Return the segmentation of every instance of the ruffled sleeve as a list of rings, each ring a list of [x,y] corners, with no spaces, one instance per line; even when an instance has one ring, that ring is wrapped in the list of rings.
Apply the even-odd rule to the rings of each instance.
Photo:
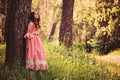
[[[32,28],[34,25],[31,21],[28,25],[28,29],[26,35],[25,33],[24,37],[29,39],[33,38],[34,35],[32,33]]]

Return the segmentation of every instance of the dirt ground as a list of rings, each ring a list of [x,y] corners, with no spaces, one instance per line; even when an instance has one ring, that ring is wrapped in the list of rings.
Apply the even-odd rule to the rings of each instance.
[[[116,63],[116,64],[120,65],[120,56],[98,56],[97,58],[101,60],[107,61],[112,63]]]

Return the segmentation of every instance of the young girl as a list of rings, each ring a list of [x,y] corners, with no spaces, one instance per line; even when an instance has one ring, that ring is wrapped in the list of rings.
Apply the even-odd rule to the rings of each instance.
[[[24,37],[25,37],[27,41],[26,48],[26,67],[27,69],[38,70],[44,70],[48,69],[48,67],[46,61],[46,57],[42,43],[40,38],[38,34],[38,30],[40,26],[39,24],[40,18],[39,20],[39,16],[37,12],[31,12],[30,16],[29,17],[29,21],[30,21],[28,25],[28,29],[27,32]]]

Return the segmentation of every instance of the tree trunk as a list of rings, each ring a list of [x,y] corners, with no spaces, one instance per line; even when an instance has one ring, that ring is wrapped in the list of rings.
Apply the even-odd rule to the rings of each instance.
[[[49,0],[44,0],[44,4],[45,12],[45,18],[47,15],[49,4]]]
[[[6,47],[6,56],[5,63],[10,66],[14,66],[20,64],[20,66],[22,62],[23,64],[25,60],[25,42],[24,35],[27,28],[28,21],[28,17],[30,13],[31,9],[31,4],[32,0],[8,0],[7,16],[6,18],[5,31]]]
[[[66,45],[65,46],[69,48],[70,47],[72,46],[72,30],[73,18],[73,14],[74,0],[63,0],[63,7],[62,16],[60,28],[59,38],[60,46],[62,43]]]
[[[86,52],[87,50],[87,34],[86,27],[86,23],[84,21],[83,25],[84,23],[83,28],[81,37],[82,43],[84,44],[84,48]]]
[[[55,31],[57,23],[55,21],[52,26],[52,27],[49,37],[48,41],[52,41],[53,39],[53,38]]]

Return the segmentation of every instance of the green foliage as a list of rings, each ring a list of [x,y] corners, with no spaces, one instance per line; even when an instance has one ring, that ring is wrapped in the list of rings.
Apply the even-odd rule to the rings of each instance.
[[[4,62],[5,60],[5,49],[6,45],[4,44],[0,44],[0,62]]]
[[[45,41],[44,46],[45,44],[45,49],[47,56],[47,60],[49,68],[48,70],[44,71],[39,71],[38,70],[37,75],[35,71],[30,72],[23,67],[18,67],[11,69],[6,66],[5,66],[3,62],[1,62],[0,68],[0,79],[3,80],[30,80],[30,77],[34,80],[39,77],[43,80],[82,80],[80,79],[85,80],[101,80],[106,79],[104,80],[115,79],[119,79],[120,77],[116,74],[112,73],[101,63],[94,58],[94,57],[87,54],[83,51],[78,48],[80,47],[73,46],[73,49],[67,49],[67,48],[63,46],[59,46],[54,43],[55,42],[47,43]],[[31,72],[33,74],[30,76]],[[77,44],[78,43],[74,44],[77,45]],[[80,45],[79,43],[78,45]],[[0,60],[1,61],[1,58]]]
[[[120,34],[119,35],[120,25],[119,26],[120,18],[120,8],[119,1],[117,0],[97,0],[75,0],[74,11],[73,20],[74,18],[73,31],[73,40],[76,41],[84,41],[85,36],[87,36],[87,40],[89,40],[92,38],[96,41],[98,41],[93,45],[91,45],[95,47],[96,50],[97,48],[98,50],[99,51],[104,51],[100,53],[106,53],[110,51],[120,47],[120,42],[119,38]],[[38,9],[38,7],[40,11],[39,11],[41,18],[41,22],[42,27],[40,31],[41,40],[42,39],[47,39],[51,30],[53,23],[56,22],[57,24],[55,33],[54,37],[55,36],[54,40],[58,40],[59,34],[59,29],[60,23],[61,17],[60,19],[62,8],[62,1],[60,0],[56,0],[48,1],[48,5],[46,8],[44,1],[34,0],[33,3],[32,8],[34,9]],[[107,37],[106,39],[102,32],[103,27],[106,28],[109,38]],[[114,47],[111,47],[111,45],[114,45]],[[103,40],[108,39],[105,41]],[[94,45],[96,45],[96,47],[95,46]],[[99,33],[101,34],[98,34]]]
[[[117,30],[120,30],[119,21],[120,23],[120,17],[119,12],[120,14],[120,10],[119,6],[120,7],[118,3],[115,3],[115,1],[102,1],[100,0],[98,4],[97,5],[98,10],[97,8],[98,13],[96,14],[100,14],[99,16],[95,18],[99,24],[96,35],[96,39],[97,41],[96,45],[98,45],[97,47],[99,52],[102,53],[107,53],[111,51],[112,50],[117,49],[115,48],[120,48],[119,43],[120,45],[120,40],[117,38],[120,38],[119,31]]]
[[[100,53],[101,53],[105,54],[117,48],[120,48],[120,34],[119,29],[120,31],[120,24],[119,26],[120,20],[120,8],[119,1],[117,0],[107,0],[109,1],[105,0],[84,0],[86,1],[81,0],[77,0],[75,1],[74,16],[75,30],[77,30],[73,32],[77,32],[78,35],[74,35],[77,36],[74,38],[82,38],[78,36],[81,36],[85,34],[83,33],[82,32],[84,30],[83,27],[85,24],[83,22],[85,21],[87,23],[86,28],[86,33],[87,37],[89,37],[88,33],[92,35],[92,36],[94,35],[94,31],[95,33],[95,36],[93,37],[90,37],[94,39],[93,43],[89,43],[94,45],[90,45],[93,47]],[[97,31],[95,32],[94,28],[93,29],[93,30],[89,28],[89,27],[96,27]],[[88,40],[91,38],[87,38]],[[77,28],[76,26],[77,24]],[[80,30],[81,32],[79,32]],[[83,34],[80,34],[81,33]]]
[[[78,49],[83,50],[84,48],[84,44],[81,42],[74,42],[73,47],[72,45],[72,49]]]
[[[25,69],[17,69],[19,68],[14,69],[10,69],[6,66],[2,64],[2,66],[0,66],[0,79],[3,80],[26,80],[25,78],[26,72],[25,74]]]
[[[52,26],[55,22],[57,24],[54,36],[55,40],[58,39],[59,33],[59,26],[61,18],[61,11],[62,1],[60,0],[45,0],[47,1],[43,0],[39,1],[41,0],[32,0],[32,10],[35,11],[33,10],[38,10],[38,11],[40,15],[40,23],[41,27],[40,32],[41,39],[45,39],[44,40],[48,39],[50,33],[52,28]]]
[[[41,1],[39,0],[35,0],[33,1],[32,2],[32,10],[40,10],[40,5]]]
[[[120,43],[119,36],[120,38],[118,30],[120,30],[120,27],[116,25],[116,24],[118,20],[116,19],[117,20],[113,20],[113,19],[110,15],[110,19],[108,23],[109,23],[107,27],[102,27],[97,30],[95,37],[93,40],[94,41],[90,41],[92,42],[90,43],[92,47],[96,49],[100,54],[106,54],[113,50],[118,49],[116,48],[120,48],[120,44],[119,46]]]

